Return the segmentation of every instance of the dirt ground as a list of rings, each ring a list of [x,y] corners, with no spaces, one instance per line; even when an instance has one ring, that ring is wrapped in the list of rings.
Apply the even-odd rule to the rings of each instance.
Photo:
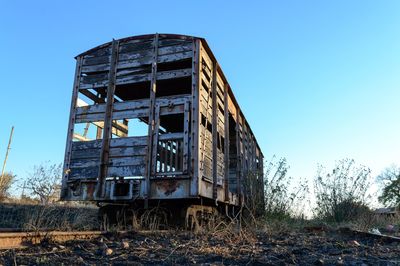
[[[223,233],[194,234],[189,232],[176,231],[172,232],[152,233],[130,233],[123,235],[111,235],[92,240],[80,241],[72,241],[61,244],[48,242],[41,245],[19,250],[6,250],[0,251],[0,264],[7,265],[191,265],[195,264],[204,265],[342,265],[400,265],[400,242],[383,241],[382,239],[355,235],[335,231],[289,232],[272,235],[265,233],[242,233],[238,235]]]

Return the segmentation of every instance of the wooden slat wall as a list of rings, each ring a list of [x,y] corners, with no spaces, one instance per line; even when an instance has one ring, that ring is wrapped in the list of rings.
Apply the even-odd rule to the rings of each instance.
[[[151,65],[154,59],[153,42],[152,38],[147,40],[133,40],[120,43],[116,77],[116,85],[120,85],[131,84],[140,82],[151,81]],[[108,74],[110,67],[111,53],[109,47],[105,47],[83,57],[82,76],[80,80],[80,89],[89,89],[105,87],[108,85]],[[193,44],[191,40],[185,40],[160,38],[158,49],[157,63],[159,64],[191,59],[193,54]],[[175,69],[167,71],[161,71],[157,72],[157,80],[162,80],[175,78],[188,77],[192,76],[191,67],[184,69]]]
[[[116,138],[110,140],[110,151],[108,163],[108,176],[143,176],[146,163],[146,153],[147,137],[131,137],[127,138]],[[70,164],[70,173],[69,177],[72,179],[88,179],[97,177],[100,163],[101,144],[101,140],[92,140],[94,141],[74,142],[72,144],[72,150]]]
[[[119,41],[115,71],[115,86],[152,80],[152,63],[156,57],[157,65],[165,64],[185,60],[192,60],[194,43],[193,38],[172,38],[161,35],[157,44],[157,56],[154,57],[154,45],[153,38],[136,40]],[[77,80],[75,88],[94,101],[94,105],[74,107],[73,123],[103,123],[107,104],[88,89],[96,89],[102,93],[104,98],[110,76],[111,53],[111,44],[92,51],[78,58],[79,62],[79,70],[77,66]],[[143,176],[143,169],[147,162],[145,158],[147,143],[130,138],[110,139],[114,145],[116,141],[123,145],[114,147],[110,143],[108,175],[113,176],[121,175],[126,176],[138,175]],[[98,169],[101,155],[101,140],[78,142],[72,142],[71,138],[66,143],[72,146],[72,157],[68,159],[69,178],[96,178],[99,173]],[[171,114],[185,113],[186,132],[182,140],[179,156],[185,157],[185,162],[180,164],[178,168],[188,170],[188,141],[189,105],[190,95],[178,95],[164,97],[155,99],[155,103],[158,107],[157,116]],[[115,101],[112,108],[112,119],[117,120],[149,117],[150,99],[123,101],[124,102]],[[175,79],[192,76],[192,68],[171,67],[171,70],[157,71],[153,80]],[[128,140],[133,140],[132,146],[123,146]],[[84,151],[78,147],[86,147]],[[113,128],[118,125],[113,123]]]
[[[136,100],[121,102],[115,102],[113,109],[113,120],[128,119],[134,118],[147,117],[149,112],[150,99],[143,99],[141,100]],[[76,108],[76,123],[82,123],[100,121],[104,119],[104,114],[106,106],[105,104],[97,104],[95,105],[91,105],[79,107]],[[184,104],[189,100],[189,96],[183,96],[179,97],[173,96],[175,97],[165,97],[156,99],[156,103],[161,106],[160,114],[169,114],[184,113]],[[173,106],[171,109],[171,105]]]

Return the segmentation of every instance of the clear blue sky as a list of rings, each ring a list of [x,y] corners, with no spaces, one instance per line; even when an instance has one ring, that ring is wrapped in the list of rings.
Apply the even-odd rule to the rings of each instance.
[[[291,166],[291,174],[295,176],[313,177],[318,163],[330,165],[336,160],[348,157],[368,166],[377,174],[385,167],[400,161],[400,1],[164,1],[12,1],[0,0],[0,47],[1,53],[0,76],[0,160],[4,158],[10,127],[15,124],[15,134],[7,168],[17,174],[21,181],[33,165],[46,161],[61,162],[63,158],[75,62],[74,56],[86,50],[115,38],[152,33],[176,33],[205,37],[222,67],[266,157],[286,156]]]

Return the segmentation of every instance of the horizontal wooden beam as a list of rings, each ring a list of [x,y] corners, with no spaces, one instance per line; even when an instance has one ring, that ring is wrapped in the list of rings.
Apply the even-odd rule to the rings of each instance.
[[[80,89],[92,89],[96,88],[105,87],[108,85],[108,79],[106,75],[99,75],[97,79],[95,78],[91,78],[83,77],[81,78]],[[158,72],[157,75],[157,80],[165,80],[178,78],[187,77],[191,76],[191,72],[192,72],[191,68],[186,68],[188,69],[183,69],[166,71]],[[151,79],[151,73],[144,74],[138,74],[130,76],[116,77],[116,85],[121,85],[137,83],[141,82],[150,81]]]

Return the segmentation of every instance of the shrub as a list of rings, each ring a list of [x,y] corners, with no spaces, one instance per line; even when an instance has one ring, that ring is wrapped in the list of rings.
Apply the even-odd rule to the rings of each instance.
[[[4,173],[3,176],[0,177],[0,201],[2,201],[8,197],[9,197],[9,190],[15,179],[15,175],[14,175],[10,172],[6,173]]]
[[[33,172],[29,175],[26,183],[26,187],[31,193],[35,197],[39,199],[42,204],[47,204],[58,199],[62,174],[62,164],[54,164],[44,163],[34,167]]]
[[[289,169],[289,166],[285,157],[278,160],[277,161],[274,155],[271,160],[266,163],[264,178],[262,185],[259,173],[249,173],[245,179],[244,185],[246,193],[246,195],[251,195],[246,198],[246,204],[248,208],[254,216],[264,214],[267,219],[282,219],[289,218],[302,213],[301,206],[305,199],[308,189],[308,183],[300,179],[294,187],[293,182],[293,178],[287,174]]]
[[[366,203],[368,196],[367,192],[370,186],[371,172],[369,168],[361,165],[356,165],[354,160],[350,159],[343,159],[338,162],[336,166],[331,172],[327,173],[324,167],[320,166],[314,181],[314,190],[316,198],[316,207],[314,213],[316,218],[330,222],[340,222],[353,220],[362,212],[368,210],[367,204]]]

